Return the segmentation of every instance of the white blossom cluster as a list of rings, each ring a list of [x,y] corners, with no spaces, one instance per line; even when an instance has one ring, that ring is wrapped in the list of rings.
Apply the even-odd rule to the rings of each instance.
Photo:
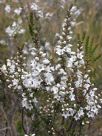
[[[9,37],[13,37],[18,34],[24,34],[25,33],[25,29],[21,26],[22,22],[22,20],[18,20],[18,22],[14,21],[11,26],[8,26],[5,30],[5,31],[8,35]]]
[[[36,3],[31,3],[31,7],[30,5],[31,10],[36,12],[39,17],[42,18],[44,17],[43,12],[40,8]]]
[[[80,14],[77,14],[77,9],[74,5],[68,12],[68,13],[65,19],[64,20],[63,24],[62,25],[62,35],[58,35],[57,33],[57,37],[59,38],[55,51],[56,49],[56,54],[58,54],[60,56],[65,55],[67,59],[67,67],[72,67],[73,64],[72,64],[76,57],[75,54],[75,52],[71,51],[72,43],[71,43],[73,36],[73,28],[76,24],[76,22],[77,16]]]
[[[8,88],[11,88],[9,89],[13,88],[14,90],[18,90],[22,91],[22,84],[21,79],[22,81],[21,73],[24,73],[24,69],[22,68],[26,65],[22,64],[22,67],[21,64],[20,60],[22,60],[19,58],[22,58],[22,56],[18,56],[17,54],[16,58],[7,59],[6,64],[3,65],[1,69],[3,71],[4,71],[6,77],[6,81],[8,85]],[[24,62],[24,58],[23,58],[23,62]]]
[[[8,26],[5,30],[5,31],[9,37],[13,37],[18,34],[20,34],[20,35],[25,33],[26,29],[27,28],[23,28],[22,23],[24,20],[22,22],[22,17],[21,15],[23,11],[24,10],[25,14],[28,14],[29,10],[27,9],[27,5],[24,6],[24,9],[21,7],[16,8],[14,9],[10,4],[6,4],[5,9],[4,9],[7,15],[13,16],[10,18],[16,21],[13,21],[11,25]],[[36,2],[30,2],[29,5],[30,10],[37,14],[37,16],[41,19],[50,19],[53,15],[53,13],[48,12],[41,8],[38,4],[39,1],[34,1]],[[22,16],[24,16],[23,19],[25,18],[25,15]]]
[[[37,15],[39,17],[43,19],[50,19],[53,15],[54,14],[49,12],[43,11],[45,10],[41,8],[38,4],[39,1],[34,1],[36,2],[32,2],[30,5],[31,10],[35,12]]]
[[[69,16],[66,17],[62,26],[62,35],[57,35],[59,38],[55,51],[58,56],[58,62],[61,68],[64,66],[64,70],[63,68],[64,73],[62,74],[61,78],[65,79],[63,83],[64,83],[63,88],[64,86],[62,93],[63,91],[63,97],[64,95],[67,100],[66,101],[64,100],[63,101],[62,109],[64,118],[67,118],[71,116],[75,118],[75,120],[78,120],[83,117],[86,116],[89,118],[94,118],[94,116],[98,113],[98,109],[102,108],[101,107],[99,103],[98,105],[99,99],[99,98],[96,94],[96,90],[98,89],[94,87],[94,84],[91,84],[91,81],[89,75],[89,70],[86,69],[86,65],[84,59],[84,53],[81,43],[77,45],[77,51],[75,52],[71,50],[72,45],[71,42],[72,44],[73,34],[73,25],[74,27],[76,23],[76,19],[75,16],[79,15],[79,10],[77,13],[77,9],[74,5],[70,10],[70,12]],[[72,15],[73,17],[74,15],[74,21],[73,19]],[[58,87],[58,90],[61,90],[61,88],[59,89]],[[68,103],[66,102],[67,101],[68,101]]]
[[[11,14],[12,9],[14,14],[19,16],[22,12],[22,8],[20,7],[17,8],[13,10],[11,6],[12,5],[8,5],[8,3],[5,7],[5,12],[9,14],[10,12]]]
[[[24,27],[22,21],[23,23],[21,14],[23,10],[21,7],[14,8],[12,5],[8,4],[6,4],[4,10],[6,14],[5,15],[11,20],[13,21],[5,28],[5,32],[9,37],[10,38],[14,38],[14,36],[24,34],[26,30]]]
[[[76,7],[72,6],[68,12],[66,17],[62,26],[62,31],[61,35],[57,34],[57,36],[59,39],[56,46],[55,45],[54,53],[56,54],[55,61],[52,62],[50,58],[48,57],[47,52],[44,52],[42,47],[39,48],[31,46],[28,52],[24,50],[22,54],[18,54],[16,58],[8,59],[6,64],[2,66],[1,71],[6,74],[4,75],[9,78],[7,80],[8,84],[8,88],[12,88],[16,90],[20,90],[22,93],[21,92],[22,98],[22,107],[24,107],[29,110],[33,110],[34,106],[44,111],[44,109],[47,113],[51,110],[49,109],[52,108],[50,114],[54,112],[54,108],[53,104],[56,102],[59,102],[61,106],[61,115],[65,118],[72,117],[76,120],[78,120],[84,117],[87,118],[94,118],[96,114],[97,115],[100,108],[101,108],[100,103],[99,94],[98,96],[96,92],[97,90],[91,82],[91,80],[89,74],[90,71],[87,68],[86,63],[84,59],[84,52],[82,47],[82,43],[79,42],[77,45],[77,51],[72,51],[73,42],[73,28],[76,24],[76,17],[80,14]],[[41,107],[41,103],[38,98],[34,96],[36,91],[42,91],[50,95],[51,93],[51,98],[49,98],[44,106],[45,107]],[[6,29],[6,32],[10,35],[8,36],[12,36],[14,30],[17,24],[15,23],[14,23],[11,28]],[[31,6],[32,10],[38,10],[38,6],[34,4]],[[25,57],[24,58],[26,52],[27,56]],[[51,107],[48,109],[49,105]]]
[[[76,53],[76,58],[73,62],[73,64],[70,68],[72,69],[71,73],[69,77],[69,81],[67,89],[69,91],[66,91],[68,95],[68,98],[67,98],[69,102],[68,105],[64,101],[63,110],[63,116],[66,118],[72,116],[76,119],[74,120],[78,120],[83,117],[94,118],[96,114],[97,115],[100,108],[101,108],[100,104],[101,100],[100,102],[97,92],[96,94],[97,88],[94,87],[94,84],[91,83],[91,80],[89,74],[90,70],[87,70],[86,67],[84,60],[84,56],[83,52],[82,47],[77,47],[81,49],[77,49],[78,51]],[[71,108],[68,108],[69,107]]]

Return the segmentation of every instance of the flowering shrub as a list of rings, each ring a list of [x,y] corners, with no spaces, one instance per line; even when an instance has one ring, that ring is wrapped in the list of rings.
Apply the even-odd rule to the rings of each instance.
[[[17,94],[20,100],[21,104],[21,108],[25,117],[28,118],[29,127],[27,128],[24,127],[25,136],[29,135],[34,136],[52,135],[57,136],[57,135],[64,136],[82,135],[81,132],[83,126],[88,123],[97,115],[101,106],[101,95],[97,92],[98,90],[91,81],[90,72],[85,56],[83,42],[75,39],[74,27],[77,21],[77,18],[80,14],[80,10],[78,10],[76,6],[71,6],[67,12],[67,14],[62,25],[62,30],[61,34],[56,34],[57,41],[54,48],[52,46],[48,52],[46,49],[46,43],[42,45],[40,37],[40,29],[39,20],[43,18],[43,13],[39,7],[34,3],[30,5],[31,9],[29,24],[29,32],[31,39],[22,47],[18,47],[18,50],[16,54],[10,58],[6,60],[5,64],[0,68],[2,77],[1,82],[5,82],[7,88],[10,94],[11,93]],[[5,31],[8,34],[9,38],[14,38],[14,36],[18,34],[22,34],[26,33],[26,29],[22,25],[22,21],[20,18],[17,22],[13,22],[11,26],[7,27]],[[14,10],[15,15],[20,15],[23,9],[20,8]],[[7,14],[11,12],[11,8],[8,4],[5,8]],[[36,19],[37,24],[34,23]],[[43,124],[43,130],[41,127]]]

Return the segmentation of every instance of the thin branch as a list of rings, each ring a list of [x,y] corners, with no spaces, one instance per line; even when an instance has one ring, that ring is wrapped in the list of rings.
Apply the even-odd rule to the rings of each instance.
[[[6,131],[7,129],[11,129],[11,127],[6,127],[1,129],[0,130],[1,131]]]

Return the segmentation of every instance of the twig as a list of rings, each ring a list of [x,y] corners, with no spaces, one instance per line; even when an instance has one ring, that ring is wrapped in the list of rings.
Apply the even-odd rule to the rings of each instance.
[[[11,127],[6,127],[1,129],[0,130],[1,131],[6,131],[7,129],[11,129]]]

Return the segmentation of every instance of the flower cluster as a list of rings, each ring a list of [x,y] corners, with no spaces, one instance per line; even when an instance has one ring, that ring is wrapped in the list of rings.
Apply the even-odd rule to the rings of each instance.
[[[29,111],[33,111],[33,115],[35,115],[34,108],[41,115],[45,115],[52,116],[56,113],[60,113],[58,114],[65,119],[73,118],[75,121],[82,120],[82,123],[86,123],[88,119],[93,118],[97,115],[100,108],[101,108],[100,103],[101,102],[100,95],[97,94],[97,88],[95,88],[93,83],[91,83],[90,72],[87,66],[87,62],[85,61],[84,54],[83,43],[79,41],[74,52],[72,48],[75,43],[73,43],[74,36],[73,29],[76,24],[76,20],[80,13],[76,6],[72,6],[67,12],[67,16],[66,16],[62,25],[62,33],[56,35],[58,39],[57,43],[55,46],[54,51],[55,57],[53,61],[48,54],[44,49],[41,43],[36,40],[28,45],[28,51],[25,47],[22,51],[19,50],[16,56],[12,57],[11,59],[7,59],[6,63],[1,67],[1,71],[5,74],[8,87],[9,88],[14,90],[20,94],[22,98],[22,107]],[[15,30],[19,28],[18,24],[15,21],[10,28],[9,26],[6,30],[6,33],[10,36],[16,35]],[[38,6],[34,2],[31,6],[31,9],[35,11],[40,11],[37,13],[41,13]],[[16,9],[14,13],[20,14],[21,9]],[[49,133],[55,134],[54,128]],[[23,33],[24,31],[22,28],[18,33]],[[10,11],[9,6],[4,10]],[[46,42],[45,44],[44,46],[46,46]]]
[[[22,20],[18,20],[18,22],[16,22],[14,21],[11,26],[8,26],[5,31],[9,36],[9,37],[13,37],[18,34],[24,34],[25,33],[25,29],[23,27],[22,29],[21,23],[22,25]]]
[[[23,23],[24,20],[26,24],[27,13],[28,14],[30,9],[30,11],[31,11],[35,14],[41,19],[43,20],[50,19],[53,15],[53,13],[48,12],[43,9],[38,5],[39,1],[34,1],[36,2],[30,2],[29,5],[29,10],[27,5],[26,3],[23,8],[22,6],[21,8],[19,5],[19,7],[14,9],[13,6],[12,6],[9,4],[6,5],[4,10],[5,10],[6,15],[12,20],[13,20],[12,24],[11,24],[5,29],[5,33],[10,37],[13,37],[20,34],[20,35],[25,33],[26,32],[26,28]],[[11,16],[8,16],[9,15]]]
[[[71,116],[75,118],[75,120],[78,120],[83,117],[94,118],[94,116],[98,113],[98,109],[102,108],[101,107],[99,103],[98,105],[99,99],[99,98],[96,93],[97,88],[94,87],[94,84],[91,84],[91,80],[89,74],[90,70],[87,69],[87,65],[84,59],[84,52],[83,48],[82,43],[78,43],[77,46],[77,50],[76,52],[72,51],[71,46],[72,48],[72,40],[70,39],[73,39],[73,30],[72,32],[73,27],[76,23],[76,19],[75,16],[80,13],[78,12],[76,7],[72,7],[68,13],[69,13],[65,19],[63,24],[62,27],[62,36],[58,35],[59,37],[59,39],[55,50],[57,55],[58,55],[57,63],[59,64],[62,69],[63,66],[63,72],[61,78],[65,79],[63,83],[63,96],[64,96],[62,108],[63,113],[62,115],[66,118],[70,117]],[[73,18],[73,13],[74,15],[74,20],[72,20]],[[61,91],[61,87],[60,90],[58,87],[59,92]]]

